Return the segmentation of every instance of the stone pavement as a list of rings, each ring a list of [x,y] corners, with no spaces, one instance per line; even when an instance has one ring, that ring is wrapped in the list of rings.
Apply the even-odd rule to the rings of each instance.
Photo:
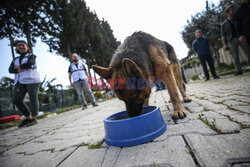
[[[213,167],[220,166],[250,166],[250,73],[244,73],[244,75],[236,77],[230,75],[222,77],[218,80],[190,82],[187,86],[187,92],[193,100],[191,103],[184,103],[183,106],[188,114],[186,118],[175,122],[171,118],[173,111],[172,105],[169,101],[169,96],[167,91],[152,91],[150,101],[150,105],[156,105],[160,107],[163,117],[167,124],[167,129],[165,133],[151,142],[131,147],[126,147],[122,148],[109,146],[104,143],[104,134],[103,118],[125,109],[123,102],[115,99],[100,103],[98,107],[90,107],[84,111],[77,109],[52,117],[38,120],[38,124],[32,127],[24,128],[19,129],[15,127],[0,131],[0,167],[16,167],[21,166],[34,167],[39,166],[46,167],[63,166],[61,167],[84,166],[108,167],[141,166],[186,166],[184,167],[203,166]],[[94,147],[98,147],[95,149],[90,149]]]

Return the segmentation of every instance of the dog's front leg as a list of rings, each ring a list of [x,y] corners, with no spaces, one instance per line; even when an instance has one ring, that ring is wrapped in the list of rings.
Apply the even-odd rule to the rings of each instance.
[[[162,78],[166,85],[168,89],[170,96],[170,98],[172,102],[174,110],[173,119],[183,118],[186,117],[186,113],[183,108],[179,98],[177,86],[172,69],[170,66],[168,66],[165,73],[162,76]]]
[[[145,98],[147,99],[144,99],[144,103],[143,106],[148,106],[149,104],[149,98]]]

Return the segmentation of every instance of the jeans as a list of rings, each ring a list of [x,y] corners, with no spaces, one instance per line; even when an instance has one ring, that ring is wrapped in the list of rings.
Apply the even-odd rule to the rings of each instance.
[[[38,94],[40,83],[30,84],[20,84],[19,82],[15,85],[14,90],[13,102],[16,106],[23,114],[23,115],[27,117],[31,115],[33,116],[37,116],[38,115],[39,105]],[[28,91],[29,99],[30,97],[31,108],[28,107],[23,101],[25,96]]]
[[[78,97],[84,107],[85,105],[86,107],[87,103],[84,96],[83,90],[87,93],[89,97],[92,104],[96,102],[93,94],[91,90],[91,89],[88,88],[88,85],[87,80],[80,80],[82,81],[74,82],[74,85],[76,89],[78,96]]]
[[[229,49],[230,53],[232,56],[234,60],[234,64],[236,68],[237,72],[242,71],[239,58],[239,48],[237,47],[241,46],[241,47],[247,56],[248,58],[248,63],[250,66],[250,47],[248,43],[246,42],[240,42],[238,38],[233,38],[229,45]]]

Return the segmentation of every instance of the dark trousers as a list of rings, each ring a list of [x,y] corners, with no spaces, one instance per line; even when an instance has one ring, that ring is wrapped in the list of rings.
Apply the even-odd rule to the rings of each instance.
[[[217,76],[215,70],[214,63],[213,59],[211,55],[206,55],[208,56],[200,56],[198,57],[203,68],[203,69],[206,79],[209,79],[210,78],[209,75],[206,62],[208,63],[211,73],[213,76],[214,77],[216,77]]]
[[[242,71],[240,63],[239,54],[239,46],[241,46],[241,47],[247,56],[248,58],[248,63],[250,66],[250,45],[246,42],[240,42],[238,38],[233,38],[231,42],[229,43],[230,53],[232,56],[234,60],[234,64],[237,71],[237,72]]]
[[[181,66],[181,71],[183,80],[186,84],[187,82],[185,75],[184,70]]]
[[[29,84],[23,84],[17,83],[14,88],[14,92],[13,101],[16,106],[23,114],[23,115],[27,117],[31,115],[33,116],[37,116],[38,114],[39,107],[38,92],[40,84],[41,83]],[[29,110],[29,108],[23,101],[25,96],[28,91],[28,93],[30,99],[31,107]]]

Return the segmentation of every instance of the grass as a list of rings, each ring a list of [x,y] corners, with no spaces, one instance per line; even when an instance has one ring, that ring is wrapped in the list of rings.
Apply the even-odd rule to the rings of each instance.
[[[209,111],[209,109],[205,107],[204,107],[203,111]]]
[[[232,64],[228,64],[230,65],[222,63],[218,66],[216,67],[215,68],[216,72],[219,73],[226,71],[232,70],[235,69],[234,65]]]
[[[194,74],[195,75],[191,75],[190,78],[192,80],[198,80],[199,79],[198,75]]]
[[[101,147],[104,142],[105,141],[101,141],[101,142],[96,143],[98,144],[92,145],[90,145],[89,144],[88,149],[96,149],[101,148]]]
[[[223,63],[219,65],[220,66],[215,67],[216,72],[221,76],[233,74],[236,72],[234,70],[235,68],[233,64],[228,64],[230,65],[226,64]],[[248,63],[244,62],[242,64],[241,62],[241,67],[244,67],[242,68],[249,66],[248,65]],[[245,69],[245,70],[243,69],[243,72],[249,72],[250,70]]]
[[[68,111],[81,107],[83,105],[73,105],[73,106],[61,108],[56,111],[55,113],[57,114],[61,114]]]
[[[188,107],[184,107],[185,109],[191,113],[193,113],[193,111],[191,111]]]
[[[225,116],[231,121],[239,124],[242,129],[250,128],[250,124],[247,125],[237,121],[230,117],[230,115],[226,114],[228,115],[223,115]]]
[[[203,122],[208,126],[219,134],[222,134],[221,130],[217,129],[215,122],[217,120],[213,119],[213,122],[212,120],[210,124],[208,120],[206,119],[208,118],[203,118],[199,113],[199,119]]]

